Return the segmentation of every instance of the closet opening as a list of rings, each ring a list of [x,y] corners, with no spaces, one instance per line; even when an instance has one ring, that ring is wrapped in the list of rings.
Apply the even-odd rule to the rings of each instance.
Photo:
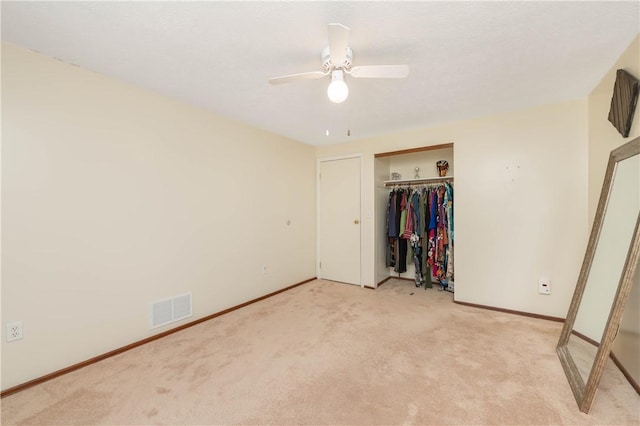
[[[453,143],[389,152],[374,154],[375,198],[376,287],[392,277],[415,282],[415,287],[430,288],[455,292],[454,245],[454,162]]]

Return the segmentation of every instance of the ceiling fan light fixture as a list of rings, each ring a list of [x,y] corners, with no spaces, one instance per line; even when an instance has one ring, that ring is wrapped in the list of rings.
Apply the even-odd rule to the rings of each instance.
[[[331,74],[331,82],[328,87],[327,94],[330,100],[335,103],[342,103],[347,99],[349,92],[347,84],[344,81],[344,74],[342,70],[334,70]]]

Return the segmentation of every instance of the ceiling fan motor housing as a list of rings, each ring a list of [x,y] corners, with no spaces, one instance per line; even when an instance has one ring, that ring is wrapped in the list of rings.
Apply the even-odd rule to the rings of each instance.
[[[339,23],[330,23],[328,26],[328,46],[323,49],[321,53],[321,58],[323,67],[322,71],[313,71],[281,76],[269,79],[269,84],[279,84],[302,80],[320,79],[330,75],[332,79],[331,87],[344,85],[344,92],[348,93],[348,89],[344,83],[344,73],[353,78],[404,78],[409,74],[409,69],[408,65],[378,65],[358,66],[352,67],[353,55],[352,49],[348,46],[349,40],[349,28]]]
[[[323,49],[322,54],[322,60],[323,66],[326,71],[330,71],[334,69],[350,69],[352,64],[353,54],[351,47],[346,47],[345,60],[343,64],[333,64],[331,61],[330,51],[328,46]]]

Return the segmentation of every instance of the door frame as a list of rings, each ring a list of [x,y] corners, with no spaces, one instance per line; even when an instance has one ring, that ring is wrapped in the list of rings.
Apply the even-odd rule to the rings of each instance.
[[[359,158],[360,178],[360,219],[360,255],[359,274],[360,280],[359,287],[364,288],[362,267],[363,263],[363,230],[362,232],[364,214],[363,201],[363,153],[352,153],[343,155],[317,158],[316,163],[316,277],[322,280],[320,264],[320,237],[321,233],[320,218],[321,214],[320,195],[320,167],[322,162],[326,162],[346,159]]]

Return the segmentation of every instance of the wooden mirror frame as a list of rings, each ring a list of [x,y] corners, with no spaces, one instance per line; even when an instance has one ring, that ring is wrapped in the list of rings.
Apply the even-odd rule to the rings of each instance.
[[[616,167],[619,162],[626,159],[640,154],[640,137],[613,150],[610,155],[591,233],[575,290],[556,350],[580,410],[585,413],[589,412],[595,396],[600,379],[611,350],[632,285],[634,274],[640,258],[640,212],[636,220],[634,232],[605,328],[593,362],[586,385],[568,348],[568,344],[588,279],[604,220],[604,216],[613,184]]]

